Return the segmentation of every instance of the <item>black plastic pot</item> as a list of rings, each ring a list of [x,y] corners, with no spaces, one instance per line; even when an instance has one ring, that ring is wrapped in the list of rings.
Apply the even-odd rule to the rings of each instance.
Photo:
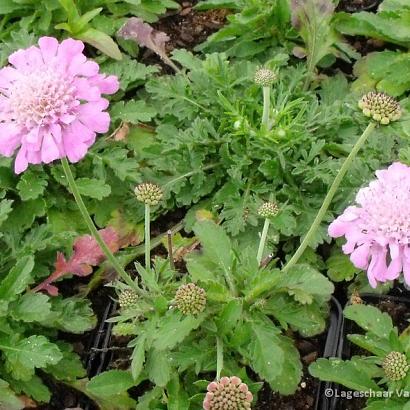
[[[343,326],[343,315],[342,308],[337,299],[332,296],[331,301],[331,306],[329,320],[329,325],[327,335],[322,358],[339,357],[339,339]],[[315,410],[331,410],[331,398],[326,397],[325,392],[328,389],[332,387],[332,383],[328,382],[320,382],[318,390],[316,395]]]
[[[113,323],[107,323],[106,321],[115,311],[117,307],[117,303],[109,299],[107,305],[98,327],[94,333],[89,347],[88,348],[89,354],[86,360],[86,369],[88,378],[91,378],[103,372],[108,366],[110,358],[108,348],[111,338],[111,332]],[[88,399],[83,399],[78,402],[78,407],[85,410],[91,410],[95,408]]]
[[[343,319],[337,351],[335,356],[344,360],[350,359],[352,355],[352,343],[347,339],[347,335],[354,332],[354,323],[351,321],[344,321]],[[410,311],[410,298],[402,296],[378,295],[376,294],[365,293],[359,295],[365,303],[376,305],[384,300],[407,305]],[[321,408],[318,410],[345,410],[344,404],[340,398],[340,394],[345,388],[342,386],[331,382],[329,387],[333,390],[333,398],[328,399],[329,405],[328,407]]]

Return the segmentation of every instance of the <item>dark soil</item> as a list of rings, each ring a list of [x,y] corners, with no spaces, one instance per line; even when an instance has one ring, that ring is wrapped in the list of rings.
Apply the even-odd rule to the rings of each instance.
[[[387,297],[376,303],[368,302],[368,304],[378,307],[382,311],[389,314],[392,318],[393,324],[398,327],[399,333],[409,326],[410,316],[410,299],[408,303],[398,302],[391,298]],[[343,359],[347,359],[355,355],[368,355],[368,352],[352,344],[346,340],[346,335],[352,333],[364,333],[358,326],[351,322],[348,322],[345,331],[344,339],[346,344],[343,348]],[[359,398],[349,399],[341,398],[338,403],[337,410],[360,410],[366,407],[366,398]],[[341,388],[342,391],[347,391],[343,388]]]
[[[364,11],[376,11],[378,6],[382,1],[383,0],[341,0],[337,8],[337,11],[345,11],[350,13]]]

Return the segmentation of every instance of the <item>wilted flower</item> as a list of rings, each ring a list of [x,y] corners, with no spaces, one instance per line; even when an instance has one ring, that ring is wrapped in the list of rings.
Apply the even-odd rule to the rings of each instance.
[[[161,188],[157,185],[152,183],[141,183],[136,187],[134,192],[136,196],[139,201],[149,205],[155,206],[159,203],[163,195]]]
[[[352,262],[358,268],[366,270],[371,287],[376,287],[377,283],[397,279],[399,275],[403,270],[405,282],[410,285],[410,167],[400,163],[395,162],[388,169],[376,171],[377,179],[371,182],[368,187],[360,189],[356,197],[357,206],[350,206],[334,221],[329,225],[329,235],[333,237],[346,236],[347,242],[343,247],[344,253],[349,254]]]
[[[272,70],[265,68],[261,68],[256,71],[254,79],[254,82],[258,85],[265,87],[271,86],[274,82],[276,79],[276,75]]]
[[[175,305],[182,313],[186,315],[190,314],[195,315],[203,312],[206,306],[206,294],[205,290],[199,287],[193,283],[188,283],[190,284],[181,285],[176,292],[175,297]]]
[[[405,354],[399,352],[393,351],[386,355],[383,361],[382,366],[386,376],[389,379],[395,381],[401,380],[406,377],[408,371],[410,367],[407,361],[407,358]]]
[[[241,379],[235,376],[230,377],[222,377],[219,381],[211,382],[207,387],[207,391],[203,404],[203,410],[246,410],[251,409],[251,404],[253,397],[246,384],[242,383]]]
[[[374,120],[384,125],[397,120],[401,117],[401,111],[400,104],[393,98],[383,93],[373,92],[369,92],[362,97],[358,104],[359,107],[367,117],[371,117]]]
[[[120,294],[118,299],[120,307],[124,309],[132,307],[136,305],[138,301],[138,295],[134,290],[130,289],[124,289]]]
[[[278,205],[274,202],[265,202],[259,207],[258,212],[258,213],[261,217],[266,218],[273,217],[277,215],[279,211]]]
[[[352,293],[350,297],[350,303],[353,305],[363,304],[363,300],[360,295],[356,288]]]
[[[84,45],[81,41],[66,39],[59,44],[56,38],[42,37],[38,41],[39,47],[33,46],[27,49],[21,49],[8,56],[10,65],[0,70],[0,154],[10,157],[18,149],[15,165],[15,173],[22,173],[29,164],[49,163],[60,158],[67,157],[69,161],[76,162],[84,157],[89,147],[94,143],[97,133],[105,133],[109,129],[110,117],[104,110],[108,107],[108,101],[100,96],[103,94],[112,94],[118,90],[119,84],[115,76],[106,76],[98,73],[99,69],[98,64],[87,59],[83,53]]]

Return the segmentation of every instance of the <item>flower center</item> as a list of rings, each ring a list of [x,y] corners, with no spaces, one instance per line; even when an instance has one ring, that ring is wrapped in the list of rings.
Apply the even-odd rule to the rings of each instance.
[[[72,83],[72,78],[60,72],[56,69],[44,68],[44,67],[28,73],[15,81],[9,91],[9,107],[13,120],[21,126],[25,126],[28,128],[35,126],[45,126],[61,119],[66,115],[72,113],[73,108],[78,105],[74,95],[76,90]]]
[[[361,229],[377,236],[383,237],[390,241],[405,245],[410,243],[410,185],[404,179],[399,182],[394,183],[388,186],[378,187],[376,189],[368,188],[361,202],[363,207],[362,217],[363,222]]]

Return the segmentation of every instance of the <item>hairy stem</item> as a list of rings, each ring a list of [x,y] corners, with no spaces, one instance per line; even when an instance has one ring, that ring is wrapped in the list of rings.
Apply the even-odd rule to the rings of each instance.
[[[271,87],[269,86],[267,87],[263,87],[263,113],[262,117],[261,128],[266,129],[264,130],[269,130],[269,121],[270,101],[270,95]]]
[[[150,258],[150,212],[150,206],[149,204],[145,204],[145,220],[144,224],[145,228],[145,267],[147,270],[150,269],[151,265]]]
[[[220,337],[217,336],[216,338],[217,346],[217,377],[216,375],[217,380],[220,380],[221,374],[221,372],[223,368],[223,343]]]
[[[312,224],[300,245],[288,263],[283,267],[282,272],[286,272],[296,264],[309,244],[321,223],[338,188],[346,173],[349,169],[354,159],[359,151],[366,141],[368,137],[374,129],[377,124],[373,122],[370,122],[356,143],[340,169],[333,182]]]
[[[266,240],[270,222],[268,218],[266,218],[264,222],[264,224],[260,240],[257,255],[257,259],[258,265],[260,265],[262,260],[263,252],[265,248]]]
[[[118,274],[123,280],[133,288],[135,287],[132,279],[125,271],[113,254],[99,233],[92,220],[82,198],[75,181],[69,164],[66,158],[62,158],[61,161],[66,178],[70,189],[73,195],[82,216],[90,232],[103,252],[107,259]]]

